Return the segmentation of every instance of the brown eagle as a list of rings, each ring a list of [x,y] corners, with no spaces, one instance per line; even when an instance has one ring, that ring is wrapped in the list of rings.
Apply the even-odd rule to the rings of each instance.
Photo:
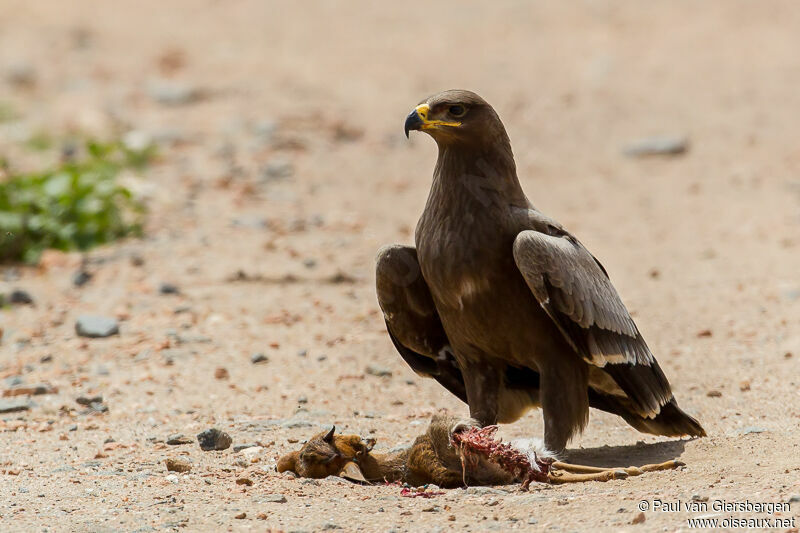
[[[377,259],[377,292],[390,337],[404,360],[420,375],[431,377],[469,405],[470,415],[482,425],[516,422],[530,407],[541,407],[544,415],[544,447],[555,452],[563,451],[568,441],[588,423],[589,406],[618,415],[639,431],[666,436],[705,436],[700,423],[679,408],[667,380],[599,261],[563,226],[535,209],[520,187],[509,138],[496,112],[484,99],[467,90],[448,90],[425,99],[405,119],[405,133],[417,129],[429,134],[439,147],[428,201],[416,228],[415,247],[392,245],[380,249]]]

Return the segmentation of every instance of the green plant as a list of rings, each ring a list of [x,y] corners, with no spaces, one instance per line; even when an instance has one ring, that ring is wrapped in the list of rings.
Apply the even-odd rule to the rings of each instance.
[[[35,264],[45,249],[52,248],[62,250],[83,250],[124,237],[141,235],[145,207],[136,200],[130,190],[117,182],[116,177],[123,168],[143,166],[153,156],[153,149],[131,150],[119,142],[105,143],[89,140],[86,145],[86,156],[80,160],[65,162],[55,168],[43,172],[13,175],[0,182],[0,262],[24,261]]]

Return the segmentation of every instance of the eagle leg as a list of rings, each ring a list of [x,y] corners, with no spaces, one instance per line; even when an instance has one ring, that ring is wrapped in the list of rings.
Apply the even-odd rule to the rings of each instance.
[[[484,357],[473,357],[462,371],[464,378],[467,400],[470,411],[470,417],[476,420],[483,427],[498,424],[499,398],[503,372],[498,366],[493,364]]]

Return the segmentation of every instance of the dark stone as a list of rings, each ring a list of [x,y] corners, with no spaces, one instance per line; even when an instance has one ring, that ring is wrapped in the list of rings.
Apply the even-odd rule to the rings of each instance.
[[[212,428],[202,432],[197,435],[197,439],[200,446],[203,451],[224,450],[230,447],[232,443],[232,439],[227,433],[216,428]]]
[[[73,275],[72,280],[73,285],[77,287],[81,287],[87,283],[92,279],[92,274],[84,270],[80,270]]]
[[[83,396],[79,396],[76,400],[77,403],[84,406],[89,406],[94,403],[102,403],[103,400],[102,395],[97,395],[92,397]]]
[[[14,289],[9,296],[9,303],[13,305],[33,305],[34,302],[30,294],[23,290],[19,289]]]
[[[175,295],[180,294],[180,290],[177,285],[167,282],[162,282],[159,287],[159,293],[163,295]]]
[[[264,363],[269,361],[269,357],[262,353],[256,353],[251,356],[251,363],[253,364]]]

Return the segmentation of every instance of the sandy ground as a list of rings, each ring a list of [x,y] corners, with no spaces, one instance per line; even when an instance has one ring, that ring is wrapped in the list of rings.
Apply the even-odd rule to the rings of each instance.
[[[40,268],[3,268],[0,292],[25,288],[37,304],[0,309],[0,388],[48,382],[58,393],[32,396],[30,410],[0,415],[0,528],[4,531],[286,531],[587,530],[674,531],[688,528],[687,517],[800,518],[800,276],[800,54],[800,13],[793,2],[504,2],[304,3],[250,1],[32,2],[4,0],[0,5],[0,99],[18,111],[20,119],[0,124],[0,152],[22,169],[47,162],[19,147],[32,134],[143,132],[159,142],[161,159],[134,181],[151,206],[146,238],[94,250],[88,255],[92,280],[80,289],[71,284],[81,256],[49,254]],[[396,486],[362,487],[336,479],[299,480],[273,472],[275,459],[326,425],[376,438],[384,449],[413,440],[438,408],[466,414],[466,408],[434,383],[414,376],[390,345],[374,294],[373,256],[382,243],[409,242],[426,197],[436,149],[424,135],[402,136],[403,117],[422,97],[451,87],[472,88],[492,103],[508,126],[525,190],[536,205],[572,230],[603,262],[673,385],[681,406],[701,420],[710,437],[683,442],[639,434],[614,417],[593,412],[588,430],[572,443],[573,459],[604,465],[639,464],[679,457],[686,468],[615,482],[553,487],[453,490],[430,500],[402,498]],[[686,135],[692,145],[683,157],[637,159],[621,155],[627,143],[655,134]],[[214,425],[230,433],[235,444],[260,442],[258,453],[202,452],[196,444],[166,445],[169,434],[193,435]],[[93,341],[75,336],[75,319],[84,312],[120,318],[121,335]],[[792,509],[773,515],[712,510],[713,501],[790,502]],[[542,435],[541,417],[535,412],[501,431],[507,437]],[[708,511],[655,512],[653,500],[692,502],[707,503]],[[181,456],[194,464],[188,475],[167,473],[163,460]],[[109,412],[94,414],[75,400],[101,394]],[[177,284],[180,295],[160,295],[161,282]],[[365,373],[370,364],[390,370],[390,378]],[[260,352],[270,360],[254,366],[250,356]],[[652,507],[640,516],[641,500]]]

